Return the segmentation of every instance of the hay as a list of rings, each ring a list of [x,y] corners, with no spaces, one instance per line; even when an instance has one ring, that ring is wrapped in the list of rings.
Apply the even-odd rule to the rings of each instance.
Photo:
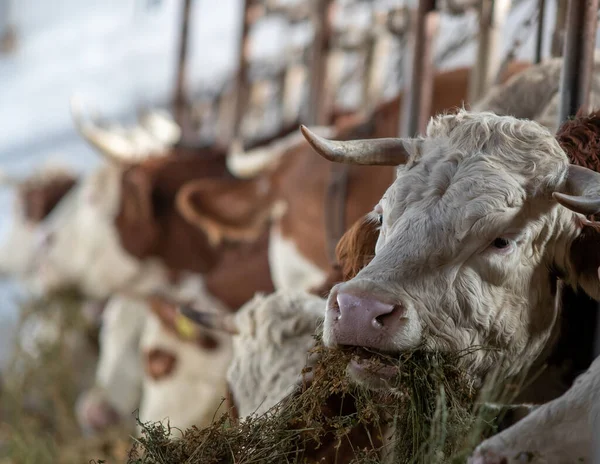
[[[397,432],[386,446],[386,452],[392,450],[394,463],[439,463],[462,459],[492,426],[499,413],[475,407],[476,391],[471,380],[459,367],[461,354],[438,354],[416,350],[393,360],[374,353],[374,362],[389,366],[392,362],[399,367],[399,373],[387,388],[377,391],[369,390],[352,382],[346,374],[347,364],[356,352],[325,349],[319,342],[313,353],[319,359],[312,368],[305,369],[314,378],[296,394],[286,399],[263,415],[235,422],[227,415],[216,418],[212,425],[204,429],[192,428],[184,432],[181,438],[171,439],[169,424],[153,423],[141,424],[143,434],[131,451],[128,463],[133,464],[297,463],[317,461],[326,450],[334,450],[340,463],[378,464],[384,462],[380,452],[390,426]]]
[[[93,334],[81,311],[82,299],[74,292],[62,292],[43,299],[31,299],[20,302],[20,317],[12,359],[6,370],[2,372],[2,392],[0,396],[0,464],[86,463],[92,460],[108,459],[112,462],[125,462],[131,442],[127,431],[119,429],[111,430],[101,437],[89,438],[83,436],[75,418],[74,407],[78,395],[93,383],[96,357]],[[47,335],[48,328],[52,328],[52,334]]]

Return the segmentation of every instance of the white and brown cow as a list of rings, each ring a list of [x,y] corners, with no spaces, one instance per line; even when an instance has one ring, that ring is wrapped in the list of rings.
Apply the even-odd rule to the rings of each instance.
[[[496,350],[480,350],[464,358],[465,368],[475,376],[482,376],[496,365],[507,376],[515,375],[535,361],[548,340],[557,315],[555,306],[556,280],[559,275],[569,286],[580,287],[593,298],[600,298],[600,289],[596,276],[600,260],[595,252],[583,251],[597,239],[596,229],[588,225],[581,213],[592,214],[599,210],[600,174],[578,166],[569,165],[567,157],[553,136],[537,123],[489,113],[472,113],[462,110],[456,114],[432,118],[425,137],[412,139],[389,139],[337,142],[320,138],[303,127],[303,132],[315,150],[325,158],[338,162],[398,166],[397,178],[374,209],[370,221],[380,229],[373,260],[352,279],[333,288],[329,296],[324,326],[324,341],[327,346],[359,346],[390,353],[421,347],[428,350],[459,351],[476,346],[492,347]],[[381,379],[370,374],[360,359],[348,366],[356,381],[373,386],[380,385]]]

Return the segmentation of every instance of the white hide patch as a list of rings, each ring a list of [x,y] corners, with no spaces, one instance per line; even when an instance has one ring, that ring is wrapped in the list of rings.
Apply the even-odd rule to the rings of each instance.
[[[271,275],[274,285],[277,290],[307,290],[322,284],[326,277],[326,273],[321,269],[304,257],[300,252],[294,242],[282,236],[279,225],[271,228],[269,247],[269,262],[271,271]]]
[[[143,372],[139,356],[139,344],[147,315],[147,304],[141,301],[121,296],[115,296],[107,304],[102,316],[102,327],[100,333],[100,351],[96,375],[96,385],[102,389],[107,399],[116,410],[124,417],[129,417],[138,406],[140,399]]]
[[[297,291],[278,291],[266,296],[258,294],[238,311],[235,320],[240,332],[233,340],[234,354],[226,376],[240,416],[261,415],[295,390],[302,379],[302,369],[310,361],[308,352],[315,344],[314,334],[324,315],[326,301],[316,296]]]
[[[228,335],[217,333],[211,334],[217,337],[219,345],[215,350],[203,350],[193,343],[185,342],[177,338],[164,328],[155,314],[149,312],[141,342],[141,353],[154,349],[161,349],[173,354],[177,358],[175,367],[168,377],[155,380],[145,376],[142,402],[139,412],[141,422],[168,420],[174,434],[177,428],[184,430],[194,425],[200,428],[208,426],[219,411],[224,413],[226,406],[222,400],[226,394],[226,373],[232,354],[231,340]]]

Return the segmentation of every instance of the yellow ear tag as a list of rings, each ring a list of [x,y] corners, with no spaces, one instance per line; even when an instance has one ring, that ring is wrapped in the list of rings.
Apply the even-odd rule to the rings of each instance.
[[[196,329],[195,324],[181,314],[177,314],[175,320],[175,327],[179,335],[184,339],[190,340],[196,337]]]

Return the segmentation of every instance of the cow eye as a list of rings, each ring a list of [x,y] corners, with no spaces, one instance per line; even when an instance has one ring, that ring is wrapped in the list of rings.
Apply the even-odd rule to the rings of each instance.
[[[377,221],[379,226],[382,226],[383,222],[383,209],[380,204],[379,204],[375,206],[374,211],[374,212],[377,216]]]
[[[499,237],[494,240],[493,245],[495,248],[500,249],[504,249],[508,248],[511,244],[510,240],[505,238]]]

